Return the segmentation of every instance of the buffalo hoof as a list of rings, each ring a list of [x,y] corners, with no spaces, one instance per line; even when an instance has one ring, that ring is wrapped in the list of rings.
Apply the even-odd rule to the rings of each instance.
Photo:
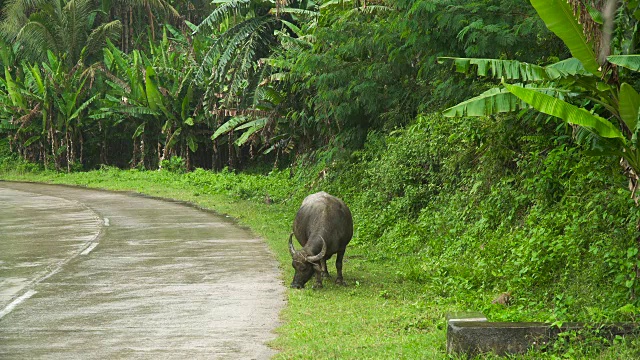
[[[315,283],[312,288],[315,290],[322,289],[323,287],[322,283]]]
[[[337,279],[336,279],[335,283],[336,285],[347,286],[347,283],[343,280],[345,279],[339,278]]]

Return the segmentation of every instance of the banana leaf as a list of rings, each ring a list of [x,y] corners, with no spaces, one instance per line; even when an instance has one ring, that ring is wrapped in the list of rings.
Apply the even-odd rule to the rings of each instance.
[[[631,132],[635,131],[637,124],[638,115],[640,104],[640,96],[631,85],[624,83],[621,86],[619,96],[619,111],[621,119],[622,119],[627,127]]]
[[[477,75],[486,77],[490,76],[497,79],[505,78],[511,80],[532,81],[548,80],[549,76],[543,67],[514,60],[487,59],[471,58],[439,57],[437,62],[441,64],[448,60],[452,60],[455,66],[457,72],[464,73],[468,73],[474,66],[477,67]]]
[[[621,66],[634,71],[640,71],[640,55],[614,55],[607,57],[608,61],[616,65]]]
[[[524,108],[528,107],[527,104],[521,101],[515,96],[504,88],[497,87],[486,91],[478,96],[465,101],[443,111],[443,115],[448,117],[467,116],[483,116],[515,111]]]
[[[156,81],[156,74],[154,70],[151,66],[146,67],[145,81],[145,85],[148,104],[150,109],[156,111],[162,107],[162,96],[159,90],[158,85]]]
[[[583,63],[575,57],[572,57],[546,66],[545,69],[551,78],[552,79],[563,78],[569,76],[588,76],[593,75],[585,69]]]
[[[587,41],[583,32],[583,28],[576,18],[571,7],[566,0],[529,0],[549,30],[556,34],[565,44],[569,49],[571,54],[581,62],[586,70],[595,75],[600,76],[600,66],[597,60],[597,56],[594,50],[593,44]]]
[[[243,133],[235,142],[236,145],[240,146],[246,143],[253,134],[263,129],[267,122],[267,118],[262,118],[250,122],[241,126],[244,128],[248,128],[248,130]]]
[[[560,118],[568,123],[585,127],[592,129],[600,136],[606,138],[617,138],[624,141],[625,138],[618,128],[609,121],[582,108],[575,106],[557,98],[538,91],[515,85],[504,84],[507,90],[540,112]]]
[[[497,79],[515,80],[525,82],[539,82],[548,81],[579,75],[590,75],[579,60],[575,58],[566,59],[544,67],[514,60],[485,59],[473,58],[439,57],[437,61],[441,64],[448,60],[453,61],[457,72],[464,73],[470,73],[475,66],[476,70],[475,72],[478,76],[491,77]]]
[[[211,137],[212,140],[216,140],[219,136],[229,132],[248,121],[248,118],[245,116],[235,116],[220,126],[214,133]]]
[[[13,105],[21,108],[22,109],[26,108],[23,97],[18,88],[16,84],[13,80],[9,71],[8,67],[5,67],[5,74],[7,89],[9,96],[12,101]]]
[[[197,139],[193,134],[189,134],[188,136],[187,134],[187,144],[190,150],[195,153],[196,152],[198,148],[198,144]]]

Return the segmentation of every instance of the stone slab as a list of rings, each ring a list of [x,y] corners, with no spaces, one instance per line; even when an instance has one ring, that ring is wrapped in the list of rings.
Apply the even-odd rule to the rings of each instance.
[[[612,340],[617,335],[623,336],[640,332],[638,324],[624,323],[597,325],[589,325],[582,323],[566,323],[559,327],[540,322],[504,322],[466,321],[463,317],[461,321],[455,319],[448,321],[447,336],[447,354],[465,354],[472,356],[483,353],[494,353],[501,356],[505,355],[526,353],[529,349],[543,347],[557,339],[559,334],[569,331],[587,331]]]

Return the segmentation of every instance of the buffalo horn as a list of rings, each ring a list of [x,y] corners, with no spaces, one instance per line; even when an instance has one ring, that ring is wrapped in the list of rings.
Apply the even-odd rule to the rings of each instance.
[[[321,237],[323,245],[321,252],[318,254],[313,256],[309,256],[305,259],[309,262],[312,263],[314,263],[324,258],[326,251],[326,243],[324,239],[324,238]]]
[[[292,240],[294,234],[292,233],[291,232],[289,239],[289,251],[292,257],[294,257],[295,251]]]

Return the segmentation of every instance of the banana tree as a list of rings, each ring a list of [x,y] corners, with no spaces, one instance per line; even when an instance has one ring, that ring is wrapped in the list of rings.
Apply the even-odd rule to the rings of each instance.
[[[637,192],[640,181],[640,144],[638,144],[640,96],[634,87],[624,81],[624,73],[634,73],[640,71],[640,55],[609,55],[609,47],[611,28],[618,3],[614,1],[609,3],[599,2],[599,8],[574,0],[530,0],[533,6],[548,28],[566,44],[573,57],[547,66],[541,66],[510,60],[453,58],[438,58],[441,63],[453,63],[457,72],[466,73],[473,72],[479,76],[490,77],[500,81],[500,85],[466,101],[444,110],[444,116],[484,116],[527,109],[532,109],[561,119],[575,127],[578,140],[589,144],[596,154],[617,155],[629,180],[631,195],[638,205],[640,198]],[[637,14],[638,1],[625,2],[632,14]],[[640,279],[640,269],[636,263],[636,278],[630,287],[634,296],[633,289]],[[640,236],[637,245],[640,249]],[[636,37],[634,28],[632,38]]]
[[[46,167],[49,159],[48,152],[50,146],[46,143],[50,139],[48,129],[51,104],[49,93],[47,89],[47,80],[32,74],[30,65],[24,62],[13,73],[5,66],[2,82],[3,93],[0,108],[2,108],[4,129],[13,129],[11,136],[12,142],[16,144],[17,149],[25,159],[35,160],[39,155]],[[38,149],[32,148],[36,144],[40,145]]]
[[[162,112],[165,120],[161,130],[165,137],[159,160],[161,166],[162,161],[177,153],[185,158],[187,167],[190,168],[190,153],[197,152],[199,145],[198,130],[203,122],[204,117],[201,110],[201,100],[193,94],[205,91],[194,81],[194,70],[197,66],[191,52],[189,50],[189,44],[184,36],[171,26],[166,26],[163,30],[162,42],[152,47],[154,61],[152,69],[147,70],[147,74],[155,74],[154,78],[149,78],[147,82],[147,92],[152,105]],[[173,40],[169,40],[168,32],[172,32]]]
[[[100,103],[100,109],[90,116],[99,122],[99,127],[105,131],[121,123],[125,123],[126,131],[131,134],[133,141],[131,166],[136,167],[141,164],[144,168],[151,160],[147,157],[153,151],[152,147],[148,147],[147,143],[151,142],[159,136],[158,118],[161,114],[157,107],[152,108],[156,94],[148,96],[147,79],[154,75],[144,73],[151,62],[139,51],[135,50],[128,54],[124,53],[109,41],[108,46],[104,50],[104,67],[103,71],[107,79],[106,82],[109,88]],[[103,143],[102,153],[106,155],[106,143]],[[149,83],[149,90],[153,91],[154,87]]]
[[[110,43],[105,52],[105,72],[108,78],[106,82],[110,88],[102,101],[101,110],[91,117],[104,121],[129,122],[134,142],[131,164],[133,168],[141,163],[146,167],[161,166],[163,160],[167,159],[176,152],[174,148],[178,147],[189,162],[189,151],[194,152],[198,149],[197,127],[202,121],[199,99],[194,95],[201,91],[193,80],[193,70],[195,63],[184,42],[169,40],[166,27],[160,44],[150,44],[151,56],[137,50],[128,55]],[[174,36],[180,35],[174,28]]]
[[[42,63],[43,76],[51,80],[55,87],[51,93],[55,123],[61,136],[62,149],[57,152],[65,151],[67,171],[70,172],[73,165],[78,161],[82,164],[84,149],[84,140],[83,133],[84,121],[88,108],[97,98],[99,94],[92,94],[87,84],[88,76],[78,68],[74,68],[70,73],[64,72],[63,59],[58,58],[50,50],[48,54],[49,63]],[[31,66],[31,73],[35,76],[39,75],[39,67]]]
[[[250,20],[256,20],[256,15],[249,11],[238,25],[230,26],[210,48],[204,59],[219,59],[218,68],[214,68],[213,74],[225,74],[224,65],[230,61],[241,61],[243,65],[233,65],[229,69],[243,69],[250,65],[255,73],[251,76],[226,73],[232,81],[243,80],[242,86],[224,86],[217,90],[221,98],[211,110],[212,115],[221,120],[211,138],[215,142],[226,139],[230,147],[250,144],[250,153],[254,154],[254,146],[260,146],[261,153],[267,153],[293,144],[290,133],[283,131],[286,115],[282,110],[287,107],[287,90],[284,85],[290,78],[290,70],[296,55],[303,50],[310,50],[313,46],[313,31],[316,27],[319,13],[311,9],[316,8],[312,2],[299,2],[296,7],[286,7],[288,2],[277,0],[274,5],[267,2],[254,1],[253,6],[262,6],[270,10],[261,17],[269,27],[254,29],[242,38],[224,43],[227,36],[235,36],[235,32],[243,33],[240,29],[251,24]],[[271,43],[268,55],[257,60],[257,64],[251,65],[250,56],[227,57],[226,53],[233,54],[236,40],[241,47],[243,41],[251,41],[251,35]],[[217,11],[211,14],[200,27],[225,19],[225,12],[232,8],[251,5],[251,1],[225,0]],[[212,77],[210,81],[226,84],[219,78]],[[240,95],[244,96],[244,101],[237,101]],[[199,70],[199,76],[202,76],[203,66]],[[260,33],[271,30],[272,34]]]

